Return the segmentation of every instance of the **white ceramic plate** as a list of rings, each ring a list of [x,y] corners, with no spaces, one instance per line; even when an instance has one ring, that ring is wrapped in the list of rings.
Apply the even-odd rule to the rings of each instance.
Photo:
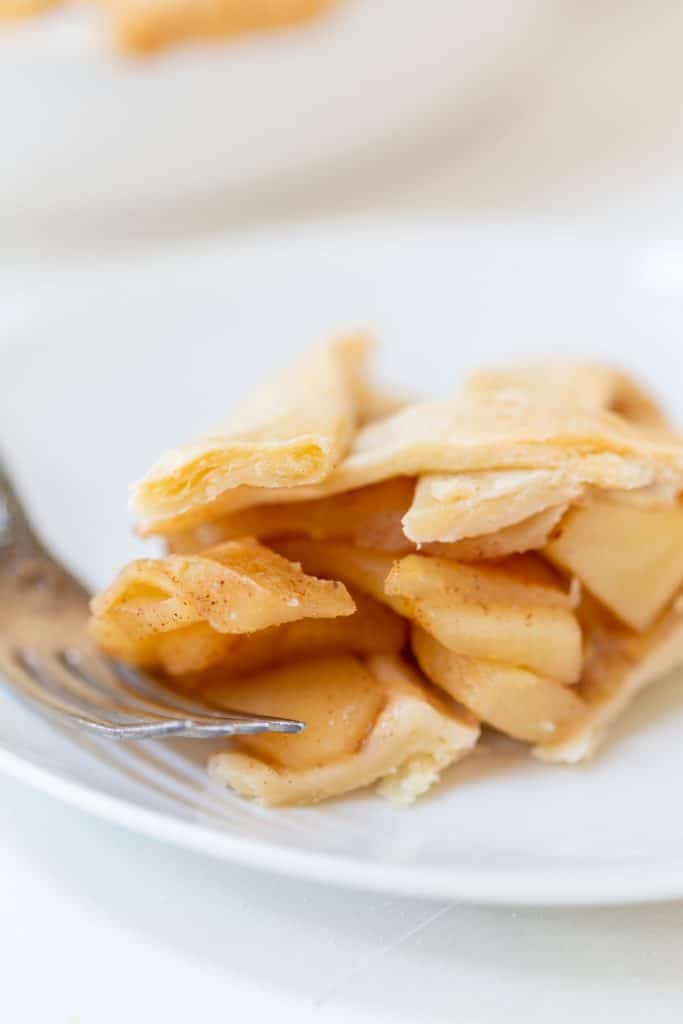
[[[4,27],[0,34],[0,236],[34,234],[43,241],[48,229],[72,239],[87,230],[135,230],[141,222],[184,222],[198,206],[220,217],[226,193],[264,188],[269,195],[318,174],[344,173],[355,160],[373,160],[389,146],[419,145],[446,118],[443,132],[452,141],[462,129],[461,115],[479,101],[498,96],[496,111],[550,41],[562,32],[564,0],[481,0],[475,5],[459,0],[342,0],[329,13],[299,28],[217,43],[181,47],[147,60],[130,60],[112,53],[102,13],[85,5]]]
[[[122,561],[143,549],[128,533],[125,489],[158,451],[213,422],[263,372],[331,331],[363,323],[375,326],[386,342],[381,361],[388,377],[405,388],[449,394],[464,368],[478,361],[543,351],[616,357],[638,371],[674,405],[680,396],[683,251],[589,239],[559,240],[537,232],[510,239],[497,229],[464,232],[451,225],[394,223],[383,226],[324,226],[80,272],[46,275],[37,295],[17,279],[0,281],[14,305],[13,343],[0,351],[0,435],[41,527],[55,548],[93,585],[103,585]],[[617,727],[603,753],[589,767],[559,768],[532,762],[522,748],[503,742],[487,756],[473,757],[453,769],[439,788],[411,810],[398,809],[367,793],[314,808],[268,812],[207,784],[203,769],[208,747],[197,742],[120,747],[61,732],[0,693],[0,766],[30,783],[125,826],[221,857],[299,876],[370,888],[474,901],[560,904],[601,903],[683,896],[683,819],[677,811],[683,767],[683,691],[680,678],[666,681],[647,693]]]

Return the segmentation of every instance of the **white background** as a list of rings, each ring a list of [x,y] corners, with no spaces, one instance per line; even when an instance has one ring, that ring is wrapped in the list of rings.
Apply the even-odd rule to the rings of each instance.
[[[9,1024],[103,1024],[162,1020],[167,1024],[190,1020],[317,1021],[457,1021],[482,1024],[548,1018],[558,1023],[580,1020],[679,1022],[683,1014],[683,904],[591,911],[495,911],[337,891],[237,869],[128,835],[2,777],[0,781],[0,965],[0,1015]],[[225,208],[226,223],[308,216],[332,210],[450,209],[467,216],[547,214],[559,230],[581,217],[612,232],[635,225],[661,237],[679,237],[683,221],[683,124],[683,9],[676,3],[612,3],[578,7],[574,27],[539,67],[534,85],[510,115],[481,126],[464,152],[450,153],[443,127],[422,151],[337,181],[258,196],[250,207]]]
[[[54,802],[7,779],[0,779],[0,902],[2,914],[0,1009],[11,1024],[105,1024],[202,1021],[370,1022],[435,1021],[485,1024],[549,1019],[559,1024],[580,1019],[667,1024],[681,1020],[683,904],[670,904],[637,909],[526,911],[481,909],[340,891],[233,868],[125,833]]]

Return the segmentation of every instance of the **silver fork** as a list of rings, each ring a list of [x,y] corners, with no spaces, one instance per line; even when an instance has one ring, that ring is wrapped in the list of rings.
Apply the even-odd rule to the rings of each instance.
[[[300,732],[304,727],[303,722],[212,709],[205,705],[178,697],[148,676],[99,654],[86,633],[89,595],[84,586],[53,557],[35,533],[0,458],[0,683],[5,679],[17,695],[63,722],[114,739],[139,740],[169,736],[212,737],[269,732]]]

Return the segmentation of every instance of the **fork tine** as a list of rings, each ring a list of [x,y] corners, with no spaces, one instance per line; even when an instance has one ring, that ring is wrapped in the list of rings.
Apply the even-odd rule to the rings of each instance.
[[[66,672],[71,685],[81,689],[85,687],[96,692],[101,698],[110,700],[114,698],[119,701],[122,699],[133,707],[164,717],[178,717],[178,712],[182,712],[181,717],[191,712],[194,716],[208,718],[199,707],[181,708],[169,701],[162,701],[151,695],[153,691],[150,686],[148,691],[141,687],[136,689],[126,683],[118,672],[116,663],[108,661],[76,648],[68,648],[57,651],[57,657],[62,667]]]
[[[164,717],[190,717],[203,722],[222,721],[252,725],[256,719],[263,724],[262,732],[271,731],[296,733],[303,730],[305,723],[293,720],[261,715],[255,716],[232,710],[221,711],[179,696],[147,676],[118,661],[84,653],[82,649],[66,649],[59,652],[60,661],[69,670],[74,673],[87,685],[96,687],[105,696],[117,695],[142,708]]]
[[[59,671],[61,667],[56,659],[47,662],[21,649],[4,667],[20,696],[56,716],[64,723],[79,726],[97,734],[117,739],[129,740],[179,736],[202,738],[261,733],[270,729],[269,723],[255,719],[238,721],[211,717],[190,716],[180,717],[163,716],[138,708],[129,709],[103,700],[101,694],[86,686],[73,687],[73,678]]]
[[[117,722],[90,712],[81,704],[61,696],[49,685],[50,677],[42,671],[39,676],[25,659],[16,658],[11,666],[2,666],[14,684],[11,692],[32,705],[57,717],[65,724],[78,726],[97,734],[113,738],[139,739],[179,734],[178,722],[171,719],[166,721],[119,716]]]
[[[129,684],[131,689],[143,696],[148,694],[153,698],[158,697],[168,706],[185,713],[198,713],[211,718],[228,718],[236,721],[253,720],[253,716],[235,709],[216,709],[178,695],[141,672],[122,662],[106,659]],[[258,718],[269,724],[273,731],[278,731],[294,733],[301,732],[305,727],[305,722],[259,714]]]
[[[105,696],[94,691],[81,680],[64,671],[63,666],[49,655],[27,648],[21,648],[15,652],[15,661],[34,684],[39,685],[42,693],[57,702],[85,710],[96,708],[99,713],[106,712],[107,718],[114,722],[127,720],[133,717],[132,710],[140,711],[143,709],[128,709],[111,700],[111,695]]]
[[[53,557],[34,532],[0,458],[0,669],[6,677],[12,692],[66,721],[115,738],[142,738],[166,735],[205,737],[268,732],[297,732],[304,728],[303,723],[285,719],[210,709],[195,702],[181,700],[143,675],[130,671],[124,674],[120,665],[106,665],[85,638],[85,627],[88,617],[88,592],[81,582]],[[57,646],[47,652],[45,636],[59,637],[59,629],[82,657],[65,659]],[[36,639],[41,653],[36,658]]]

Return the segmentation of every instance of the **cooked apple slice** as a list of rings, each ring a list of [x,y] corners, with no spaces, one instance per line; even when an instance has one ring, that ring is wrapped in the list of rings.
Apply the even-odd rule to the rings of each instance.
[[[158,657],[158,637],[201,626],[190,636],[185,632],[180,641],[201,644],[207,637],[214,643],[209,630],[216,634],[249,633],[274,625],[303,618],[321,618],[353,614],[355,605],[343,584],[306,576],[301,568],[250,538],[226,543],[200,555],[184,556],[174,555],[158,560],[139,560],[126,567],[110,587],[92,601],[91,633],[97,644],[115,656],[138,664],[153,665]]]
[[[381,792],[403,802],[410,802],[436,782],[442,770],[472,749],[478,737],[478,725],[466,712],[455,709],[430,694],[422,685],[420,677],[399,659],[386,655],[363,660],[347,656],[309,659],[228,685],[221,697],[222,706],[253,712],[300,718],[306,722],[305,732],[294,736],[268,734],[240,739],[233,750],[213,756],[208,767],[212,776],[245,795],[267,806],[312,803],[385,780]]]
[[[479,719],[511,737],[529,742],[539,743],[573,722],[578,722],[585,709],[585,705],[574,689],[531,672],[490,661],[463,656],[448,649],[426,631],[415,626],[412,635],[413,650],[422,669],[433,682],[474,713]]]
[[[564,684],[573,684],[579,679],[581,668],[581,632],[572,614],[561,609],[543,607],[483,606],[457,601],[441,604],[424,600],[415,602],[412,618],[450,650],[475,658],[481,658],[537,672]]]
[[[404,552],[414,549],[414,545],[404,536],[401,520],[411,503],[415,486],[414,480],[406,477],[397,477],[375,485],[313,501],[254,506],[236,512],[219,520],[168,537],[169,548],[176,552],[195,552],[227,540],[248,536],[270,538],[287,534],[299,534],[320,540],[345,540],[359,546],[383,551]]]
[[[581,631],[570,609],[576,602],[575,591],[567,592],[559,579],[542,560],[532,555],[512,558],[497,567],[456,563],[424,556],[410,555],[394,564],[392,556],[339,544],[295,538],[278,542],[278,550],[290,560],[300,561],[307,572],[343,580],[391,606],[399,614],[421,624],[454,650],[542,672],[567,683],[574,683],[579,677],[581,665]]]
[[[328,541],[322,542],[299,538],[288,538],[272,542],[274,547],[288,560],[301,563],[305,571],[320,576],[344,581],[370,595],[380,602],[387,604],[400,614],[410,617],[410,602],[397,595],[388,594],[385,589],[385,583],[394,563],[393,554],[354,547],[353,545]]]
[[[568,684],[576,682],[581,673],[582,639],[579,624],[568,607],[572,599],[555,580],[545,578],[548,571],[540,560],[524,556],[511,560],[509,569],[469,565],[421,556],[411,555],[396,563],[386,582],[386,592],[411,601],[410,617],[453,652],[530,670]]]
[[[585,711],[575,722],[569,722],[552,737],[545,737],[532,752],[543,761],[575,763],[591,757],[604,739],[611,725],[643,689],[683,665],[683,610],[675,606],[646,631],[637,633],[625,627],[587,596],[582,605],[581,614],[587,639],[587,657],[583,676],[577,690],[585,704]]]
[[[566,588],[561,578],[539,557],[531,554],[509,558],[494,565],[463,563],[446,559],[412,554],[394,562],[385,586],[387,594],[419,599],[428,598],[453,598],[487,606],[500,603],[527,607],[536,605],[565,609],[576,607],[577,596],[574,590]]]
[[[188,673],[202,672],[217,664],[223,663],[229,654],[231,641],[238,638],[232,635],[217,632],[204,621],[184,628],[156,634],[147,643],[147,651],[144,657],[139,646],[135,646],[133,655],[124,647],[114,648],[105,646],[99,636],[97,640],[99,645],[111,654],[124,660],[153,669],[158,669],[172,676],[183,676]],[[270,628],[253,634],[245,634],[241,636],[259,636],[261,632],[270,632]]]
[[[171,634],[161,638],[159,656],[161,667],[170,675],[176,676],[173,685],[187,691],[200,692],[208,700],[212,700],[214,689],[223,687],[226,679],[243,676],[305,657],[333,653],[350,653],[364,655],[401,652],[407,642],[407,623],[389,608],[382,605],[358,590],[351,592],[356,608],[354,615],[325,619],[304,619],[265,629],[251,634],[214,636],[222,645],[219,656],[214,656],[205,664],[197,664],[197,655],[192,646],[188,648],[180,634]],[[177,657],[171,661],[163,642],[177,636]]]
[[[351,655],[336,655],[298,662],[278,667],[243,680],[234,680],[225,686],[223,692],[213,689],[213,703],[255,714],[285,715],[306,722],[306,729],[300,734],[263,734],[239,737],[238,747],[260,757],[273,766],[290,769],[304,769],[327,764],[357,751],[374,725],[384,702],[383,692],[364,663]]]
[[[608,496],[595,496],[587,505],[573,509],[563,521],[557,535],[548,545],[546,553],[551,560],[575,576],[623,622],[635,629],[642,630],[652,624],[683,583],[683,506],[675,502],[656,507],[612,500]]]
[[[515,556],[502,561],[493,566],[453,562],[446,559],[411,554],[397,562],[393,554],[355,547],[349,544],[293,537],[279,539],[274,542],[275,549],[291,562],[300,562],[306,572],[324,577],[343,580],[393,607],[400,613],[409,617],[409,603],[402,598],[411,598],[457,593],[464,599],[479,602],[505,601],[509,603],[534,604],[563,608],[575,608],[577,598],[575,588],[567,589],[558,574],[540,558],[534,555]],[[386,585],[390,574],[392,583]]]

